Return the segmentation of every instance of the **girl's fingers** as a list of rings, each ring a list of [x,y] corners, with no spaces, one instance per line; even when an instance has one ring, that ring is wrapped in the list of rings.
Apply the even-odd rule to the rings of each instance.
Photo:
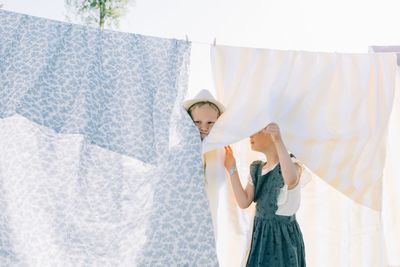
[[[279,126],[275,123],[271,122],[273,123],[269,123],[265,128],[265,129],[272,130],[279,130]]]
[[[270,124],[269,123],[265,129],[269,132],[274,132],[279,131],[279,128],[277,124],[273,123]]]

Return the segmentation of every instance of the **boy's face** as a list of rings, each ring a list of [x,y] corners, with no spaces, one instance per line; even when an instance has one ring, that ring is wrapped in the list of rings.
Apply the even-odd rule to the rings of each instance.
[[[203,140],[209,133],[214,124],[218,118],[218,111],[214,108],[207,104],[206,104],[199,107],[195,107],[191,112],[191,116],[195,124],[199,130],[201,136],[201,140]]]

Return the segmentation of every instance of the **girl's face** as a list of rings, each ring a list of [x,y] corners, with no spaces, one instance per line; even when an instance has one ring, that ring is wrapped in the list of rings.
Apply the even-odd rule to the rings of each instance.
[[[201,140],[203,140],[209,133],[214,124],[218,118],[219,113],[216,109],[207,104],[194,108],[192,112],[191,113],[192,118],[195,124],[199,130],[201,136]]]
[[[252,150],[260,152],[264,152],[272,143],[272,140],[270,134],[264,133],[263,130],[260,130],[260,131],[250,136],[250,140],[251,148]]]

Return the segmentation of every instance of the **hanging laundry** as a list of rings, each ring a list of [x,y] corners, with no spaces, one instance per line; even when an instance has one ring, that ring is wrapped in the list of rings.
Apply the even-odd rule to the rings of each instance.
[[[0,10],[0,261],[3,266],[217,266],[211,218],[205,193],[200,138],[190,118],[181,106],[187,87],[190,46],[189,42],[115,32],[48,20]]]
[[[315,173],[337,189],[356,201],[376,210],[380,210],[380,183],[385,156],[385,141],[393,103],[396,69],[396,58],[394,54],[355,54],[321,53],[216,46],[212,48],[212,63],[218,97],[226,105],[227,110],[220,119],[204,145],[206,151],[246,138],[272,121],[277,122],[284,130],[287,147]]]
[[[214,195],[210,197],[216,235],[218,256],[222,267],[238,262],[243,266],[246,262],[251,236],[253,209],[241,210],[237,205],[224,166],[224,152],[218,153],[225,145],[233,144],[239,172],[243,185],[247,184],[248,166],[253,160],[262,158],[257,153],[251,152],[247,138],[273,121],[279,124],[287,147],[307,168],[302,177],[303,185],[302,201],[298,216],[305,239],[307,263],[311,266],[363,266],[364,262],[378,266],[385,266],[386,250],[382,242],[383,238],[381,215],[381,185],[386,153],[386,142],[395,89],[396,59],[395,54],[345,54],[213,46],[210,51],[217,98],[225,105],[226,110],[217,121],[203,145],[204,153],[214,153],[213,164],[207,164],[206,174],[208,183],[207,191]],[[348,244],[338,250],[340,243]]]

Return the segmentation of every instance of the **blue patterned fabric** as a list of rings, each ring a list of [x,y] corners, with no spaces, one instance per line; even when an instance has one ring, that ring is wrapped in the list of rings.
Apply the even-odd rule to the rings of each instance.
[[[2,266],[217,266],[211,219],[204,190],[200,141],[197,130],[181,105],[187,86],[190,44],[186,42],[89,28],[0,10],[0,259]]]

